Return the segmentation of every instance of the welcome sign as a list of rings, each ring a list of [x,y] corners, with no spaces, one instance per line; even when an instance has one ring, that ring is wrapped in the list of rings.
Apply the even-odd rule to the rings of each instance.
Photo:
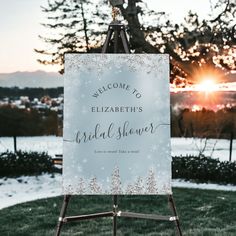
[[[171,166],[170,143],[170,110],[169,87],[169,56],[164,54],[65,54],[64,109],[63,168],[63,194],[171,194]]]

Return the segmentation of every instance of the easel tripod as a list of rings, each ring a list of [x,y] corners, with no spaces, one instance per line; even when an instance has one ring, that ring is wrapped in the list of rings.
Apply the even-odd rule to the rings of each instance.
[[[179,236],[183,236],[180,228],[179,221],[177,214],[176,209],[172,195],[168,195],[168,200],[172,214],[171,216],[167,216],[152,214],[148,214],[129,212],[125,212],[118,210],[118,196],[116,195],[113,196],[113,206],[111,211],[97,213],[91,214],[74,216],[70,216],[66,217],[66,212],[69,202],[71,198],[71,195],[65,195],[59,218],[56,232],[55,236],[59,236],[62,228],[63,224],[75,221],[87,220],[91,219],[108,217],[112,217],[113,221],[113,236],[117,236],[117,221],[118,217],[134,218],[155,220],[170,221],[175,223],[176,234]],[[102,49],[102,53],[105,53],[112,49],[113,53],[118,53],[120,49],[121,44],[125,53],[130,53],[127,37],[125,31],[125,26],[118,21],[113,21],[109,26],[107,36],[104,45]]]

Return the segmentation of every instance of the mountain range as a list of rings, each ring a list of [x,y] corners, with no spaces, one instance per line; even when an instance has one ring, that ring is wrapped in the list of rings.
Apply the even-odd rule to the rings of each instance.
[[[196,91],[185,91],[174,93],[173,91],[171,94],[171,104],[173,108],[177,111],[183,108],[190,107],[190,108],[195,105],[209,109],[217,110],[225,106],[231,107],[236,105],[236,74],[232,74],[229,78],[229,82],[231,82],[224,91],[217,91],[212,93],[208,93]],[[0,73],[0,87],[10,88],[14,87],[25,88],[52,88],[63,87],[63,76],[58,73],[52,72],[47,72],[38,70],[33,72],[28,72]]]
[[[33,88],[40,88],[38,87],[45,88],[49,88],[62,87],[63,85],[63,76],[58,73],[54,72],[47,72],[39,70],[38,71],[30,72],[27,71],[23,72],[19,71],[12,73],[0,73],[0,87],[13,87],[26,88],[24,87]]]
[[[32,88],[48,88],[63,87],[63,76],[58,73],[54,72],[47,72],[40,70],[36,70],[38,71],[31,72],[25,71],[23,72],[19,71],[12,73],[0,73],[0,87],[12,87],[27,88],[25,87]],[[235,74],[231,74],[227,75],[227,82],[230,83],[235,83],[236,81],[236,72]],[[235,87],[233,89],[235,92]]]

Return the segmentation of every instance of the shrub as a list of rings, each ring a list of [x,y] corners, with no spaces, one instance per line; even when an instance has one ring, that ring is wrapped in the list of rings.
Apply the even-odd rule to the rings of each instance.
[[[195,180],[196,182],[200,182],[209,183],[207,182],[226,184],[236,184],[236,162],[232,162],[226,161],[222,162],[217,159],[213,159],[209,157],[202,156],[198,157],[199,156],[182,156],[180,157],[173,157],[172,168],[172,178],[179,178],[187,180]]]
[[[54,167],[52,159],[48,154],[44,152],[40,153],[36,152],[29,152],[19,151],[16,153],[11,152],[7,151],[8,152],[1,153],[0,156],[0,177],[14,177],[24,175],[39,175],[43,173],[50,173],[55,172],[58,170]]]
[[[195,182],[229,184],[236,184],[236,162],[230,162],[226,161],[222,162],[217,159],[213,159],[209,157],[201,156],[181,156],[179,157],[173,157],[172,166],[172,178],[176,178],[195,181]],[[23,175],[39,175],[43,173],[48,173],[61,172],[61,170],[56,168],[53,163],[52,158],[48,154],[44,152],[40,153],[36,152],[29,152],[19,151],[16,153],[11,152],[7,151],[9,152],[0,153],[0,177],[17,177]]]

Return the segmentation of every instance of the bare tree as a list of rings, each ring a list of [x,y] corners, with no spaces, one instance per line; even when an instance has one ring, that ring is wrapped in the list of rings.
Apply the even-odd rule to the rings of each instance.
[[[127,23],[131,49],[135,53],[166,53],[170,54],[171,62],[171,82],[178,86],[184,86],[188,83],[194,83],[198,79],[195,74],[200,74],[208,70],[218,74],[227,76],[228,72],[236,69],[235,56],[235,44],[236,46],[235,25],[236,5],[234,0],[219,0],[215,6],[210,19],[200,20],[197,14],[190,11],[181,25],[170,21],[164,12],[155,12],[148,9],[146,3],[140,0],[127,0],[127,4],[120,5],[119,8],[124,19]],[[39,59],[39,62],[46,64],[59,64],[63,67],[63,54],[66,52],[90,52],[99,51],[102,45],[106,30],[111,18],[107,13],[109,13],[107,1],[100,0],[99,4],[85,0],[49,0],[49,4],[42,9],[47,15],[48,20],[54,23],[45,24],[54,34],[49,37],[42,38],[52,47],[36,51],[48,59]]]

